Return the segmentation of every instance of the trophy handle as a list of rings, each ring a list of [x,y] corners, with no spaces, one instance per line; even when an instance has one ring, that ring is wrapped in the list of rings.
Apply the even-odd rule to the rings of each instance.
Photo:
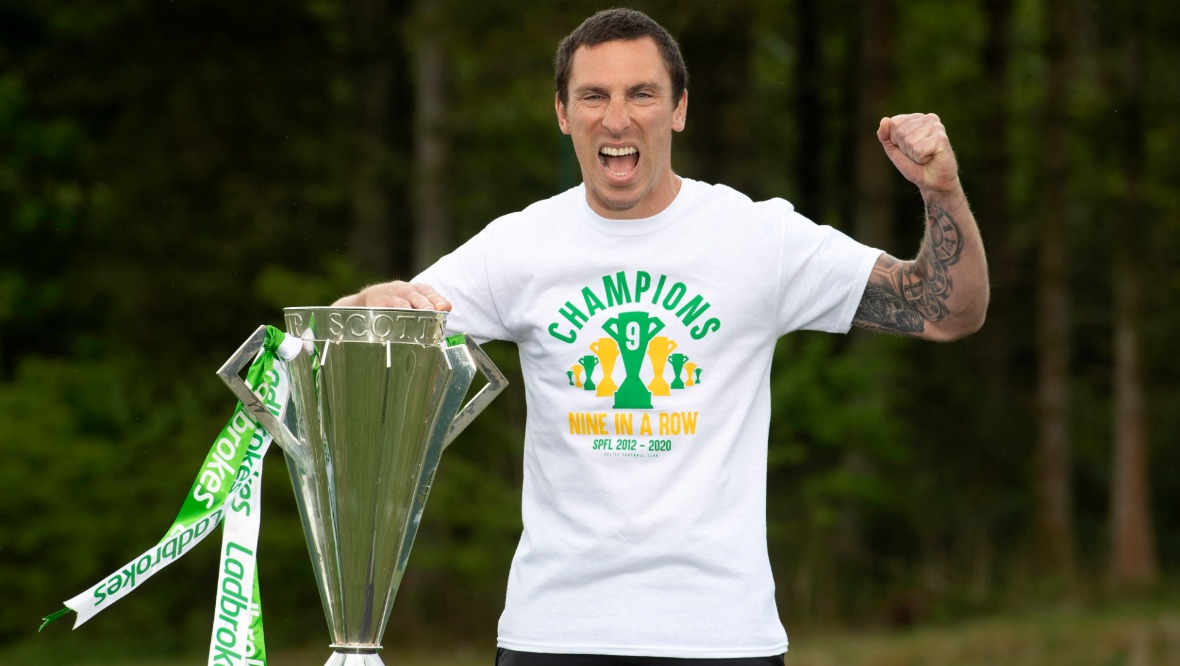
[[[470,423],[508,384],[506,378],[492,362],[480,346],[473,341],[470,337],[465,335],[463,345],[478,369],[484,376],[487,382],[458,413],[452,421],[442,445],[444,450]]]
[[[649,337],[653,337],[662,330],[666,325],[658,318],[653,317],[649,320],[652,324],[647,334]]]
[[[217,374],[255,420],[270,434],[286,455],[295,460],[302,469],[308,469],[302,448],[293,433],[267,409],[241,378],[240,372],[261,350],[266,338],[266,326],[260,326],[218,370]]]
[[[612,318],[603,324],[603,329],[606,330],[611,337],[617,341],[622,337],[620,325],[621,323],[618,318]]]

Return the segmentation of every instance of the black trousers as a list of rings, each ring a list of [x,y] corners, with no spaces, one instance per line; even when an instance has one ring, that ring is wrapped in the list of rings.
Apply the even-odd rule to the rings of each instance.
[[[784,666],[784,655],[761,657],[710,659],[624,656],[573,654],[549,654],[513,651],[501,648],[497,650],[496,666]]]

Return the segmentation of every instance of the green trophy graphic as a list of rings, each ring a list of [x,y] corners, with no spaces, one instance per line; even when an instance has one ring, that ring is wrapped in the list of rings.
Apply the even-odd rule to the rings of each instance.
[[[651,393],[640,378],[640,373],[650,340],[666,325],[658,318],[654,317],[645,312],[627,312],[609,320],[602,325],[605,331],[618,343],[626,375],[624,380],[615,394],[614,409],[652,409]]]
[[[592,391],[597,388],[592,379],[593,372],[598,362],[598,358],[593,355],[587,355],[577,359],[585,370],[586,376],[583,386],[584,390]]]
[[[682,353],[676,353],[669,356],[668,359],[673,368],[674,375],[674,379],[669,388],[676,389],[682,389],[686,387],[681,377],[681,372],[685,364],[689,360],[688,356]]]

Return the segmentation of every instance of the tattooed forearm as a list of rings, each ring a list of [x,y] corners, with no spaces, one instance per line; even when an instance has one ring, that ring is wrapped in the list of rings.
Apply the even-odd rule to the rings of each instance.
[[[853,324],[867,329],[913,335],[923,333],[926,322],[936,322],[947,316],[949,312],[946,302],[952,290],[952,281],[947,269],[959,261],[961,249],[959,226],[946,210],[934,204],[927,204],[927,232],[917,258],[912,261],[903,262],[884,254],[874,267],[860,304],[853,320]]]
[[[926,209],[928,225],[925,245],[930,248],[933,258],[944,267],[956,264],[959,261],[962,249],[960,228],[956,222],[946,210],[934,204],[927,204]]]
[[[874,330],[904,334],[921,333],[924,329],[924,319],[906,303],[895,290],[870,282],[867,286],[854,319],[855,325]]]

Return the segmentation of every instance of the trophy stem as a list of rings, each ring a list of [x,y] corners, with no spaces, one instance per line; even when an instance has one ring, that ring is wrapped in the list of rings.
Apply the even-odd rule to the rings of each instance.
[[[378,645],[355,646],[334,644],[329,646],[335,651],[324,666],[386,666],[377,653],[382,647]]]

